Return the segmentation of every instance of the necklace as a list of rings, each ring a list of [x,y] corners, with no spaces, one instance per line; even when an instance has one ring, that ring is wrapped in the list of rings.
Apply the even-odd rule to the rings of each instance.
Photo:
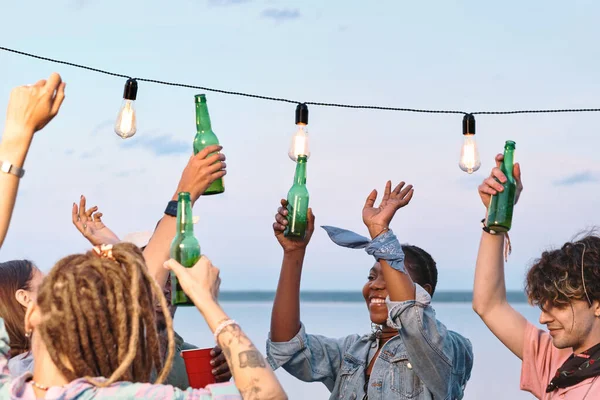
[[[39,384],[32,379],[29,381],[33,384],[32,385],[41,390],[45,391],[49,390],[49,387]]]

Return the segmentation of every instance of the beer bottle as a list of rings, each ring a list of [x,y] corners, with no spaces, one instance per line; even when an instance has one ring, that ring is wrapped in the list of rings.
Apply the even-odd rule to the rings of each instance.
[[[516,193],[516,181],[513,175],[514,161],[514,154],[516,145],[514,141],[506,141],[504,151],[504,158],[500,168],[508,180],[503,184],[504,190],[491,197],[486,224],[489,229],[498,232],[508,232],[511,228],[514,204]]]
[[[304,239],[307,225],[307,217],[309,198],[309,194],[306,185],[306,173],[307,155],[299,155],[297,161],[294,182],[288,193],[287,198],[288,205],[287,206],[288,213],[287,217],[288,223],[284,232],[285,237]]]
[[[193,225],[192,206],[189,192],[180,192],[178,196],[178,205],[176,227],[176,235],[171,245],[170,254],[173,259],[180,263],[183,267],[190,268],[194,266],[201,256],[199,241],[194,237]],[[171,271],[171,276],[172,296],[171,301],[172,305],[181,306],[193,306],[194,304],[187,296],[181,287],[175,274]]]
[[[206,97],[203,93],[195,96],[196,112],[196,124],[197,132],[193,144],[194,154],[197,154],[206,147],[212,145],[219,145],[218,139],[212,129],[210,118],[207,106]],[[223,193],[225,191],[223,179],[219,178],[212,183],[202,195],[211,195]]]

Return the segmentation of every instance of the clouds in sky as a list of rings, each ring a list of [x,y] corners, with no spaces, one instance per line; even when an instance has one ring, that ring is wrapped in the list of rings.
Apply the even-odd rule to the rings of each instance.
[[[141,148],[149,151],[155,155],[160,156],[182,154],[187,154],[191,152],[192,146],[189,141],[184,142],[184,141],[174,139],[172,135],[166,134],[156,135],[152,135],[147,132],[145,135],[135,136],[132,138],[122,142],[120,147],[125,149],[130,148]]]
[[[594,183],[600,181],[600,177],[596,174],[590,171],[583,171],[578,173],[572,174],[558,180],[554,181],[554,186],[571,186],[579,184],[588,183]]]
[[[300,11],[297,9],[287,9],[269,8],[264,10],[260,15],[264,18],[271,19],[277,22],[283,22],[297,19],[301,17]]]

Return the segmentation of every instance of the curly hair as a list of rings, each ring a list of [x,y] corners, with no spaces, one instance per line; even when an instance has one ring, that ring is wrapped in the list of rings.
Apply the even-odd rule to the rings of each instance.
[[[525,289],[530,304],[542,307],[549,305],[560,308],[570,305],[572,300],[584,300],[590,304],[596,300],[600,301],[600,237],[592,232],[577,240],[565,243],[562,248],[543,252],[541,257],[535,261],[533,265],[527,273]]]
[[[408,244],[403,244],[402,249],[405,254],[406,263],[411,272],[411,276],[415,281],[417,283],[422,286],[426,284],[430,285],[432,289],[431,295],[433,296],[437,284],[438,274],[436,263],[430,254],[424,250],[416,246]]]
[[[162,291],[148,273],[141,250],[131,243],[120,243],[112,248],[112,258],[100,257],[93,252],[68,256],[59,261],[44,280],[40,288],[37,301],[42,315],[42,321],[37,328],[54,363],[68,380],[85,377],[96,386],[107,386],[119,380],[135,382],[148,382],[153,371],[160,371],[155,383],[162,383],[171,369],[175,348],[172,320]],[[156,325],[155,310],[153,306],[154,295],[160,300],[165,316],[169,337],[168,354],[163,367]],[[106,377],[106,381],[96,381],[91,377]]]

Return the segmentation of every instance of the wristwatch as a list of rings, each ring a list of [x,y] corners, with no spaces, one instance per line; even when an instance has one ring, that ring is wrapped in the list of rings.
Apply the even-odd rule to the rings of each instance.
[[[172,217],[177,217],[178,201],[172,200],[171,202],[170,200],[164,212],[167,215],[174,216]]]
[[[21,168],[15,166],[11,163],[7,161],[0,161],[0,171],[7,174],[11,174],[17,176],[18,178],[22,178],[24,176],[25,170]]]

